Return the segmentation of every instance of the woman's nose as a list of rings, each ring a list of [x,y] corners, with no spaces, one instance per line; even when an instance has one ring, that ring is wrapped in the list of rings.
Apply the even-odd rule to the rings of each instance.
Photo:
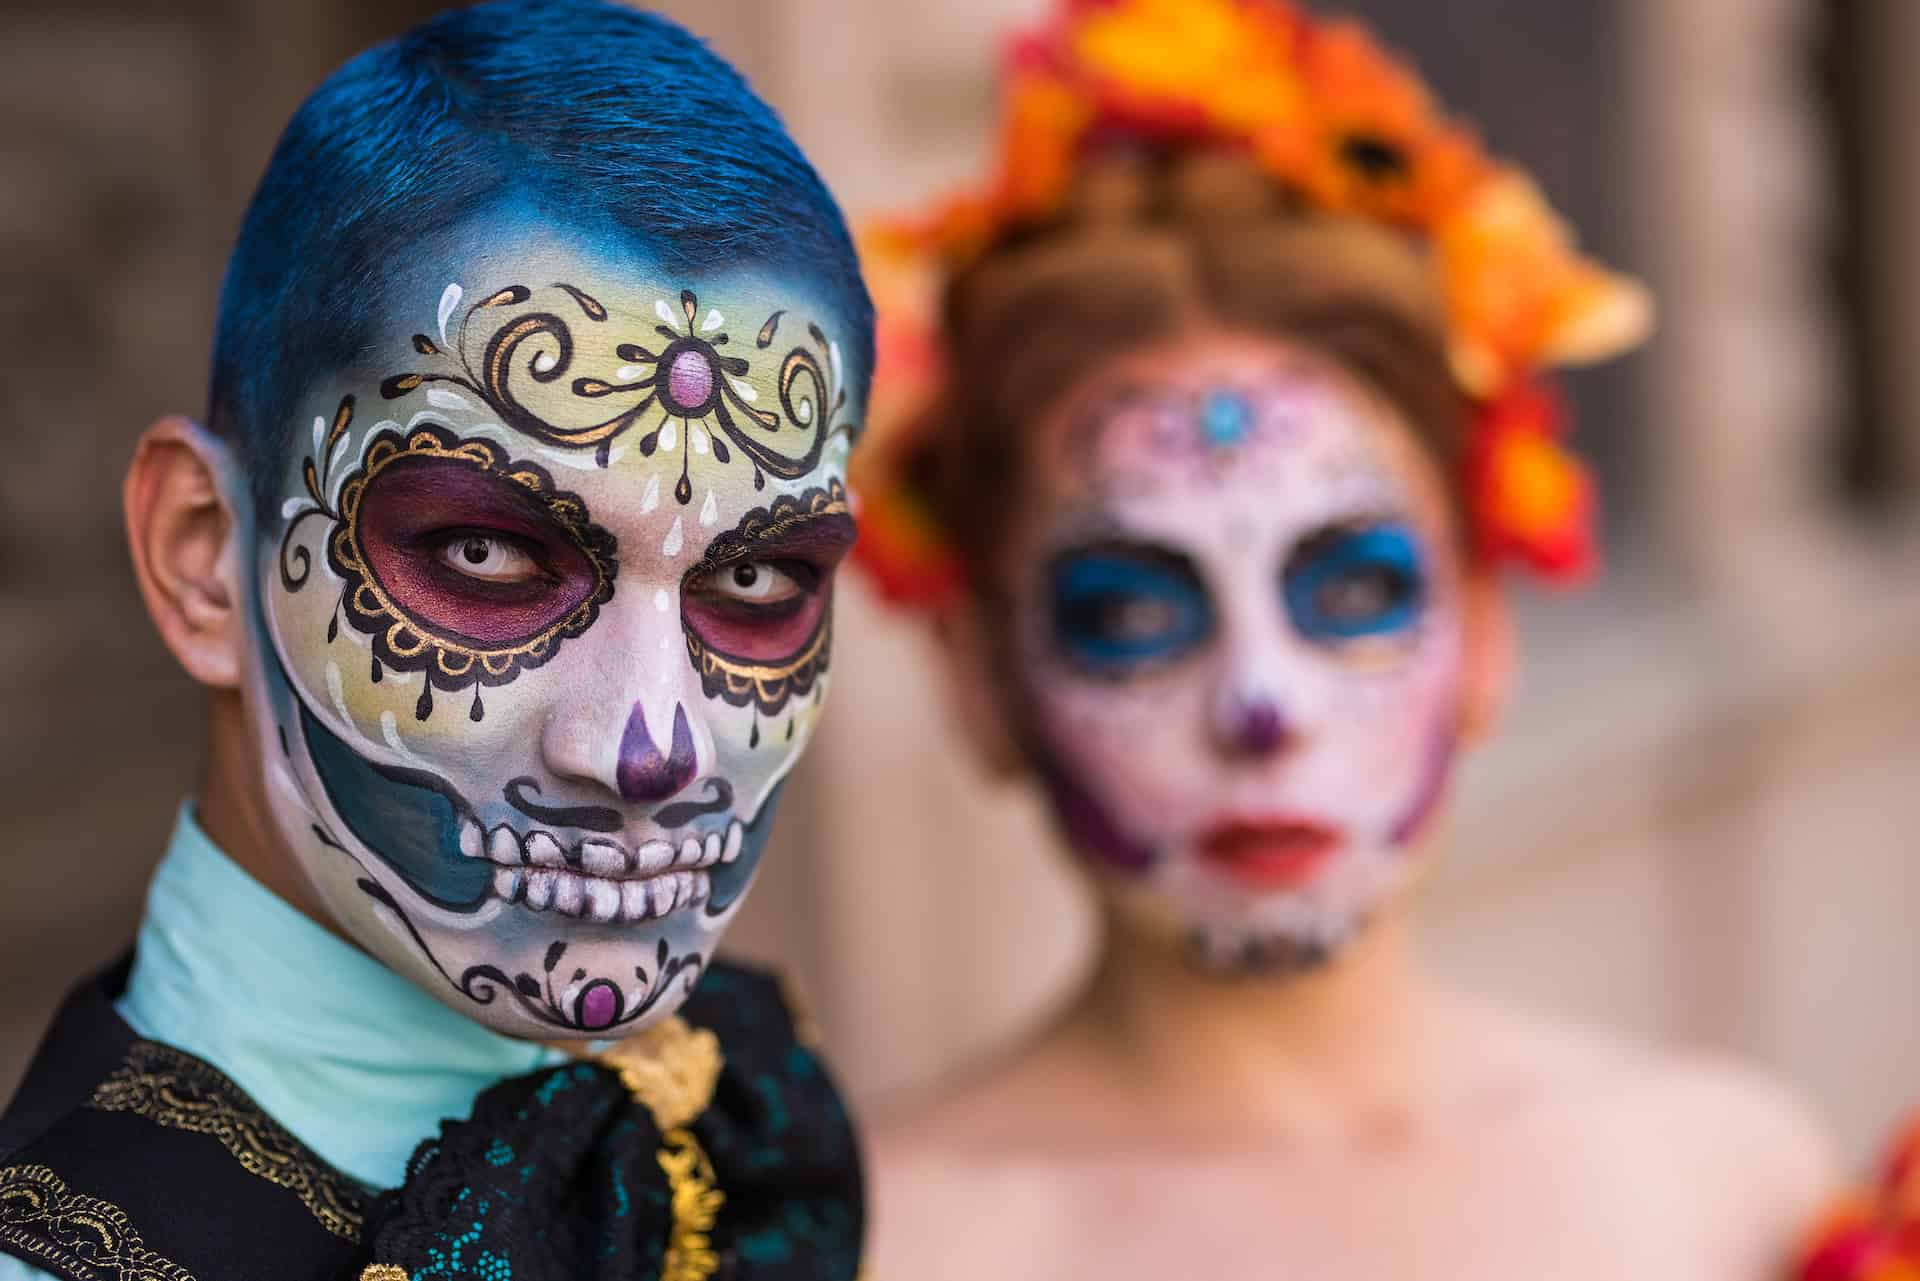
[[[1236,691],[1226,694],[1221,700],[1215,716],[1216,737],[1223,748],[1231,754],[1252,759],[1268,758],[1284,750],[1295,737],[1295,728],[1275,697],[1265,692]]]
[[[668,746],[663,750],[647,718],[645,704],[636,701],[628,716],[619,745],[616,768],[617,791],[630,804],[658,802],[671,798],[692,782],[698,771],[697,754],[692,730],[683,704],[675,703]]]

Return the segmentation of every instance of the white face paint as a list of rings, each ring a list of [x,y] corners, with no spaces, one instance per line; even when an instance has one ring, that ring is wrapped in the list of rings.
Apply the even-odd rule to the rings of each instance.
[[[1293,967],[1325,958],[1407,877],[1408,853],[1440,798],[1456,742],[1463,648],[1460,566],[1447,498],[1435,467],[1399,416],[1339,367],[1282,341],[1215,337],[1113,363],[1041,422],[1029,471],[1037,496],[1008,545],[1007,571],[1014,586],[1012,662],[1027,736],[1069,838],[1131,917],[1184,936],[1207,961],[1225,968]]]
[[[251,677],[272,811],[281,835],[332,917],[368,950],[464,1014],[509,1034],[542,1038],[623,1036],[668,1015],[683,1001],[754,878],[780,784],[810,735],[827,687],[832,577],[854,533],[841,480],[855,416],[832,319],[803,295],[765,279],[645,280],[551,250],[472,262],[474,275],[423,294],[370,346],[367,367],[317,395],[286,468],[280,509],[260,513],[259,644]]]

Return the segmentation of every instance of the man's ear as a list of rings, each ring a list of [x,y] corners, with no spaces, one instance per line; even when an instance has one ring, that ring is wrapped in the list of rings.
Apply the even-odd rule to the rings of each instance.
[[[148,611],[166,644],[190,675],[211,688],[232,689],[240,682],[245,623],[236,542],[237,523],[219,484],[225,448],[185,418],[160,419],[141,436],[123,487],[123,504],[132,563]]]
[[[1516,637],[1511,611],[1495,570],[1483,568],[1469,571],[1463,596],[1465,647],[1462,693],[1462,738],[1472,745],[1490,736],[1500,720],[1515,671]]]
[[[986,615],[978,598],[968,594],[935,618],[936,638],[946,656],[946,684],[951,710],[964,736],[973,746],[992,775],[1003,778],[1020,774],[1027,765],[1008,717],[1009,697],[1003,686],[1002,664],[997,661],[995,620]]]

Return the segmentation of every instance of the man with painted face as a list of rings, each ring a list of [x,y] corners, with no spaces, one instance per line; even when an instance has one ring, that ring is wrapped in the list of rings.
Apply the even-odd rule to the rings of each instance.
[[[0,1277],[402,1277],[851,1277],[861,1229],[858,1168],[845,1115],[767,979],[715,963],[714,948],[754,877],[782,782],[819,717],[827,682],[832,579],[854,533],[842,479],[871,367],[871,313],[839,211],[769,109],[720,60],[671,23],[599,0],[550,0],[452,12],[349,62],[304,104],[280,142],[241,229],[222,295],[207,425],[165,419],[143,436],[124,491],[133,562],[152,618],[186,670],[209,689],[211,746],[202,783],[158,868],[132,957],[69,1000],[0,1129]]]

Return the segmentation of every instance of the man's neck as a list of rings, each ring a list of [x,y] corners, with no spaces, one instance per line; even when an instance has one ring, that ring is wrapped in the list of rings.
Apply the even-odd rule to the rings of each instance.
[[[209,749],[195,804],[197,822],[215,845],[259,883],[321,927],[355,946],[316,901],[313,893],[274,834],[262,789],[261,750],[250,732],[241,698],[233,691],[217,691],[209,702]]]
[[[1167,945],[1116,930],[1090,988],[1070,1020],[1075,1038],[1098,1047],[1168,1126],[1199,1134],[1228,1126],[1245,1137],[1329,1137],[1395,1121],[1446,1088],[1432,1033],[1442,1000],[1419,978],[1409,956],[1405,927],[1396,916],[1379,920],[1321,968],[1300,974],[1231,976],[1204,972]]]

